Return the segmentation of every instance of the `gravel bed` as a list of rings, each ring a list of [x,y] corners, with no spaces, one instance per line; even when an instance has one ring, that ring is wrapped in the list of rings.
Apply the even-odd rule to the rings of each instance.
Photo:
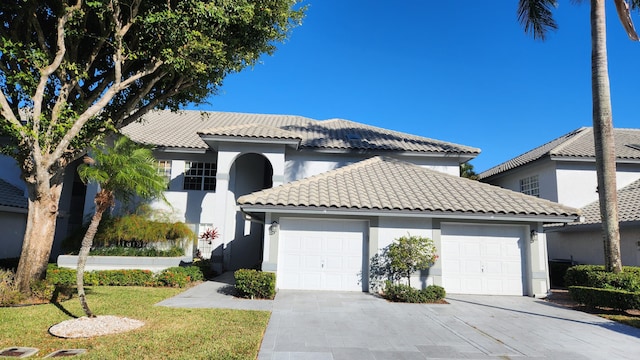
[[[124,317],[110,316],[98,316],[93,318],[83,317],[64,321],[51,327],[48,331],[55,336],[65,338],[82,338],[99,336],[124,332],[136,329],[144,325],[144,322]]]

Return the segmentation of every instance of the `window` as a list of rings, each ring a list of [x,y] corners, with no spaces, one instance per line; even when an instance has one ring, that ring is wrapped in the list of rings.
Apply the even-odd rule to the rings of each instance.
[[[216,185],[216,173],[217,169],[216,164],[212,163],[192,162],[185,162],[184,181],[184,190],[196,190],[215,191]]]
[[[168,185],[171,179],[171,170],[172,164],[170,160],[160,160],[159,159],[157,167],[158,166],[157,170],[158,174],[162,176],[165,180],[167,182],[167,186],[170,186]]]
[[[525,194],[534,196],[539,197],[539,182],[538,177],[539,176],[536,175],[521,179],[520,180],[520,192]]]

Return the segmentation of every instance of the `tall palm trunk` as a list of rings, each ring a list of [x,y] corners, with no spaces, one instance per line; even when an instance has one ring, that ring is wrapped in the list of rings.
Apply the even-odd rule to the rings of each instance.
[[[622,272],[622,266],[620,252],[620,239],[618,217],[616,174],[616,162],[614,144],[611,101],[607,59],[606,34],[605,0],[591,0],[591,29],[592,51],[592,84],[593,122],[597,177],[600,211],[603,227],[605,266],[607,271]]]
[[[88,256],[89,253],[100,222],[105,211],[110,207],[113,202],[113,193],[104,190],[102,190],[96,194],[95,200],[96,209],[88,228],[83,238],[78,256],[77,271],[77,289],[79,300],[83,310],[88,317],[95,317],[95,316],[89,307],[86,300],[86,296],[84,288],[84,271]]]

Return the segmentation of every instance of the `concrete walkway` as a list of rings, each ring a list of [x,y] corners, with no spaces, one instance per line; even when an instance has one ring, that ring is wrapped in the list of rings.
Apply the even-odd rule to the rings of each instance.
[[[234,299],[224,289],[228,282],[218,281],[204,283],[158,305],[184,307],[212,307],[259,310],[271,310],[272,314],[259,353],[259,360],[297,359],[301,360],[414,359],[515,359],[526,358],[549,359],[638,359],[640,352],[640,329],[629,327],[588,314],[559,307],[541,300],[526,297],[451,295],[447,297],[448,305],[390,303],[378,297],[364,293],[336,292],[280,291],[274,301]]]

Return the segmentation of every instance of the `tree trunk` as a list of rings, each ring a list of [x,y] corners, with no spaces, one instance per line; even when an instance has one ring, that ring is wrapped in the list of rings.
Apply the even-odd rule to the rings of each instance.
[[[77,269],[77,290],[79,299],[83,310],[88,317],[95,317],[95,316],[88,306],[84,289],[84,271],[88,255],[92,246],[94,238],[103,215],[113,201],[113,196],[109,191],[102,190],[95,196],[96,209],[88,228],[83,238],[78,256]]]
[[[596,165],[600,211],[602,222],[604,243],[605,267],[607,271],[616,272],[622,272],[622,266],[620,252],[620,239],[618,217],[616,174],[616,164],[610,93],[607,58],[606,35],[605,0],[591,0],[591,28],[592,50],[592,85],[593,119],[594,140],[596,157]]]
[[[29,193],[27,224],[24,237],[21,254],[16,274],[16,283],[21,292],[26,294],[30,292],[30,284],[35,280],[43,279],[45,277],[55,233],[59,201],[62,185],[58,184],[49,187],[48,180],[45,184],[27,184],[27,188]]]

